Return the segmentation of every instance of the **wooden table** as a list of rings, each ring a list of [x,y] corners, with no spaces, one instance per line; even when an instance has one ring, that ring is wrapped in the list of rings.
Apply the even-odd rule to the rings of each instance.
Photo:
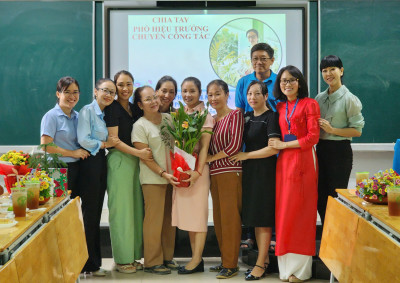
[[[87,260],[88,256],[84,231],[83,220],[79,197],[69,202],[67,198],[64,207],[62,204],[64,200],[60,198],[55,200],[47,205],[47,210],[39,215],[32,215],[21,221],[21,227],[15,227],[14,231],[10,230],[10,234],[15,236],[8,236],[8,242],[3,244],[4,252],[15,244],[9,242],[13,239],[20,240],[23,235],[27,233],[32,226],[39,222],[46,222],[33,232],[32,231],[28,239],[12,253],[6,264],[0,268],[0,282],[30,283],[35,282],[75,282],[79,277],[80,272]],[[28,222],[33,225],[28,227]],[[37,221],[32,224],[33,219]]]
[[[19,217],[14,218],[18,223],[14,227],[6,228],[0,228],[0,264],[5,264],[8,260],[14,250],[15,250],[26,241],[29,237],[33,235],[36,230],[45,223],[49,221],[50,214],[66,205],[69,200],[69,196],[67,197],[60,197],[52,198],[45,204],[40,206],[40,208],[45,208],[45,210],[38,210],[28,211],[25,218]]]
[[[329,196],[319,256],[335,277],[341,282],[400,282],[400,274],[397,269],[400,265],[400,217],[389,217],[387,205],[374,205],[372,204],[364,205],[363,200],[351,193],[351,190],[341,189],[337,189],[339,198],[335,199]]]

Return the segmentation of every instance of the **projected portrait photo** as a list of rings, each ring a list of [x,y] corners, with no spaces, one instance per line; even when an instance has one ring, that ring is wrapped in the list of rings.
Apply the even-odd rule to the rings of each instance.
[[[273,72],[277,73],[280,67],[282,60],[282,44],[276,32],[266,23],[257,19],[251,18],[239,18],[226,23],[220,27],[214,35],[211,41],[209,51],[210,62],[214,71],[218,77],[228,83],[231,87],[236,87],[237,83],[240,78],[253,72],[254,71],[251,64],[250,53],[251,47],[260,42],[268,43],[274,50],[275,63],[270,67]]]

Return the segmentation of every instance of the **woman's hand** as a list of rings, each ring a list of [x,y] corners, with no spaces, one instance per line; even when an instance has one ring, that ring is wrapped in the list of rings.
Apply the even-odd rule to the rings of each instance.
[[[206,163],[207,162],[208,163],[213,162],[213,155],[207,155]]]
[[[112,136],[110,135],[105,143],[105,146],[106,148],[113,147],[119,143],[121,142],[117,136]]]
[[[143,148],[145,149],[138,150],[138,157],[143,160],[149,161],[153,160],[153,157],[152,152],[150,148]]]
[[[170,174],[166,172],[164,172],[163,174],[162,172],[162,177],[167,180],[170,184],[175,186],[180,184],[181,183],[177,181],[179,180],[171,174]]]
[[[248,158],[248,153],[244,152],[239,152],[239,153],[230,157],[229,156],[229,160],[233,162],[237,162],[245,160],[249,159]]]
[[[182,180],[182,182],[190,182],[189,187],[189,188],[193,186],[200,176],[200,173],[197,171],[190,170],[186,171],[183,171],[183,173],[189,174],[190,178],[186,180]]]
[[[272,147],[272,148],[280,150],[283,149],[287,148],[287,144],[286,143],[279,140],[271,139],[268,142],[268,146]]]
[[[322,129],[323,129],[326,133],[333,134],[334,129],[331,125],[330,122],[322,118],[319,118],[318,121],[321,128]]]
[[[90,156],[90,153],[87,151],[83,149],[72,150],[72,155],[70,155],[74,158],[81,159],[85,159]]]

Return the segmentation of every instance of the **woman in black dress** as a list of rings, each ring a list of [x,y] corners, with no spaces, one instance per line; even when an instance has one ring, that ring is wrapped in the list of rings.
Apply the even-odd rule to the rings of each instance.
[[[265,271],[269,263],[268,250],[275,218],[275,175],[276,163],[278,150],[268,147],[268,139],[279,139],[281,135],[278,120],[278,114],[272,111],[267,102],[268,94],[268,90],[264,82],[254,81],[249,86],[247,92],[247,101],[254,111],[246,113],[245,117],[244,134],[243,138],[245,145],[245,152],[241,152],[230,158],[233,161],[243,160],[243,174],[242,219],[243,225],[250,227],[255,227],[255,233],[259,251],[257,261],[255,266],[250,272],[246,274],[245,280],[257,280],[265,275]]]

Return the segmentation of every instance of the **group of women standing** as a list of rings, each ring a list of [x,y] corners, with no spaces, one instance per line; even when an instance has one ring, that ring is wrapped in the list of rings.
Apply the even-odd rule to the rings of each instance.
[[[342,85],[343,65],[337,56],[326,56],[321,63],[321,72],[329,88],[315,99],[309,98],[307,84],[301,72],[294,66],[283,67],[279,72],[274,87],[274,95],[280,102],[275,113],[268,104],[268,90],[263,82],[253,81],[247,89],[247,101],[254,111],[244,114],[228,107],[229,90],[227,84],[221,80],[215,80],[206,85],[208,101],[216,111],[215,117],[208,116],[202,129],[214,132],[203,134],[195,150],[198,155],[196,168],[188,172],[190,185],[187,189],[175,187],[179,183],[170,170],[169,152],[160,135],[160,129],[163,123],[171,120],[172,102],[177,92],[177,82],[168,75],[160,79],[155,90],[148,85],[135,89],[133,104],[128,101],[133,92],[133,77],[128,71],[119,71],[113,79],[101,79],[96,84],[94,102],[83,107],[79,114],[73,110],[79,99],[79,83],[71,77],[61,78],[57,86],[58,104],[43,117],[41,128],[41,143],[53,142],[59,147],[48,150],[60,153],[69,166],[68,179],[72,195],[81,197],[89,258],[83,270],[103,277],[106,273],[101,266],[99,227],[104,194],[107,189],[111,240],[116,268],[119,272],[132,273],[139,269],[156,274],[169,274],[173,268],[181,275],[204,271],[203,251],[206,238],[208,213],[208,195],[211,190],[215,231],[221,253],[221,264],[210,268],[221,279],[229,278],[237,274],[242,223],[255,229],[259,250],[256,266],[246,272],[245,280],[257,280],[265,276],[269,262],[268,251],[273,226],[276,230],[276,254],[278,258],[280,277],[283,281],[300,282],[311,277],[312,257],[315,253],[315,239],[317,208],[323,218],[328,195],[333,195],[336,187],[347,186],[352,164],[351,137],[361,135],[363,124],[360,101]],[[204,111],[205,105],[200,99],[202,90],[200,80],[189,76],[181,84],[186,113]],[[176,227],[188,231],[193,257],[186,266],[180,267],[173,258]],[[144,267],[138,260],[142,258],[142,247],[144,251]],[[344,162],[347,166],[334,166],[336,162]],[[318,183],[318,161],[320,165]],[[110,151],[106,157],[105,148]]]

